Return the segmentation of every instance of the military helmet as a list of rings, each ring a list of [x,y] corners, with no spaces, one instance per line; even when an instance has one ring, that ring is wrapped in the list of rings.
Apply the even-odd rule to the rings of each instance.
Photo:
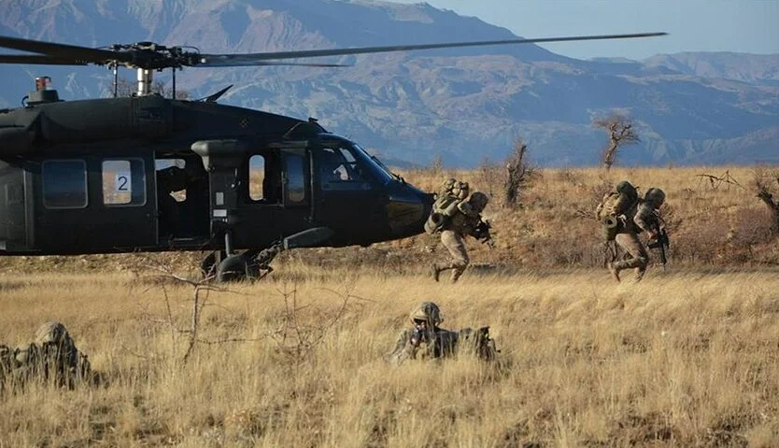
[[[35,333],[35,342],[38,344],[49,342],[61,343],[65,340],[70,338],[68,331],[62,323],[51,321],[45,323],[38,328]]]
[[[666,195],[661,189],[657,188],[650,188],[645,195],[645,201],[651,202],[656,207],[660,207],[664,203]]]
[[[468,202],[472,205],[474,209],[477,213],[481,213],[489,202],[489,197],[485,194],[481,192],[477,191],[472,193],[470,197]]]
[[[443,322],[443,319],[438,305],[432,302],[424,301],[414,308],[410,314],[410,320],[413,322],[420,320],[428,322],[431,326],[435,326]]]
[[[620,182],[615,186],[615,191],[618,193],[624,193],[634,189],[634,188],[630,182],[624,180]]]

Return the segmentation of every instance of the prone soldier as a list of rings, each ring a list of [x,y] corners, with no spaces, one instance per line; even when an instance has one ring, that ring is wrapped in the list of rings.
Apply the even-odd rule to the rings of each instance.
[[[389,362],[398,365],[407,360],[414,359],[424,360],[451,357],[460,351],[468,350],[479,358],[488,361],[494,360],[497,353],[494,340],[489,337],[489,327],[482,327],[476,330],[466,328],[456,332],[440,328],[440,324],[443,320],[439,306],[432,302],[423,302],[412,310],[410,317],[413,328],[404,330],[400,333],[394,350],[389,356]]]
[[[88,357],[77,349],[73,340],[64,325],[58,322],[47,322],[37,329],[33,343],[14,349],[4,345],[0,345],[0,392],[8,385],[22,387],[27,383],[34,380],[49,382],[60,387],[66,386],[70,388],[74,387],[76,382],[85,379],[89,376],[91,369]]]

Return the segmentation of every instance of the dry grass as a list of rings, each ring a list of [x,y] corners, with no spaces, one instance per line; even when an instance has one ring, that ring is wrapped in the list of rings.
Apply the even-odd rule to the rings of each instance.
[[[650,276],[639,284],[611,284],[603,271],[530,272],[519,275],[469,275],[457,285],[437,284],[418,275],[397,276],[370,270],[315,270],[290,260],[266,282],[232,285],[229,291],[209,292],[202,317],[200,342],[190,361],[182,362],[187,335],[171,329],[188,327],[192,289],[155,278],[122,274],[4,274],[0,279],[0,341],[17,345],[29,340],[36,326],[49,318],[64,322],[106,380],[100,387],[80,387],[72,391],[38,387],[0,397],[0,447],[155,446],[437,447],[626,446],[776,446],[779,438],[779,287],[777,272],[683,273]],[[390,367],[381,360],[406,322],[406,313],[421,299],[440,303],[448,329],[489,324],[501,350],[500,363],[488,366],[470,358]],[[214,343],[231,337],[249,341]],[[171,306],[171,318],[166,309],[166,296]]]

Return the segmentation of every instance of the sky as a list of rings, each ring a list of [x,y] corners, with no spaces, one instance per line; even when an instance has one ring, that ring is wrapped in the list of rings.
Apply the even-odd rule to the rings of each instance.
[[[591,34],[613,34],[647,32],[669,32],[669,36],[633,40],[542,44],[544,48],[559,54],[580,59],[599,57],[624,57],[632,59],[641,59],[655,55],[693,51],[726,51],[761,54],[779,54],[779,0],[499,0],[426,0],[429,4],[440,9],[450,9],[461,15],[478,17],[486,22],[504,27],[525,38]],[[388,0],[400,3],[419,3],[421,0]]]

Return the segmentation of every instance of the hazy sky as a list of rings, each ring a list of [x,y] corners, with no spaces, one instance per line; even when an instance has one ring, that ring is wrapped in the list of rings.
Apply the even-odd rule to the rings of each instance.
[[[527,38],[587,34],[609,34],[664,31],[670,36],[637,40],[544,44],[545,49],[567,56],[584,59],[594,57],[624,57],[640,59],[660,53],[674,53],[686,51],[730,51],[763,54],[779,54],[779,0],[501,0],[426,0],[430,4],[441,9],[450,9],[461,15],[476,16],[487,22],[507,28],[516,34]],[[420,0],[389,0],[404,3],[418,3]]]

